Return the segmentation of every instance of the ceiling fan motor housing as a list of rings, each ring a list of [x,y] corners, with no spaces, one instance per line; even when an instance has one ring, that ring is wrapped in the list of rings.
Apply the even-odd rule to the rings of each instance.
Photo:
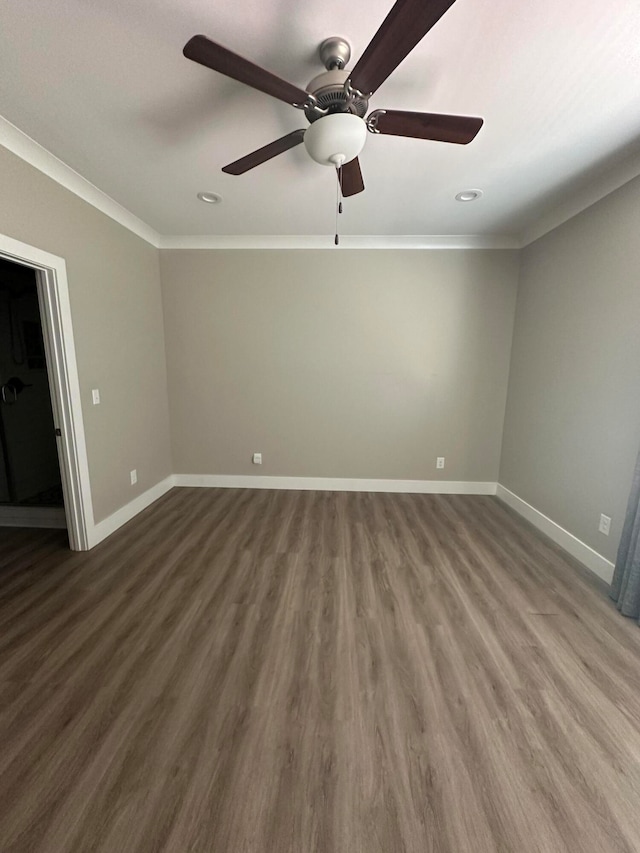
[[[311,80],[307,87],[307,91],[314,95],[319,107],[329,113],[350,113],[364,118],[368,108],[368,99],[356,95],[349,100],[345,90],[345,84],[351,72],[336,68],[322,73]],[[304,111],[311,124],[323,115],[312,107]]]

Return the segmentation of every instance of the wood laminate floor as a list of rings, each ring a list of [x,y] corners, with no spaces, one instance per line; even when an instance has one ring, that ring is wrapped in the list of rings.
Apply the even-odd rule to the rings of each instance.
[[[69,553],[60,532],[0,530],[0,850],[57,853],[152,851],[226,853],[492,853],[605,853],[640,850],[640,629],[617,614],[601,586],[585,577],[560,551],[491,497],[176,489],[89,554]]]

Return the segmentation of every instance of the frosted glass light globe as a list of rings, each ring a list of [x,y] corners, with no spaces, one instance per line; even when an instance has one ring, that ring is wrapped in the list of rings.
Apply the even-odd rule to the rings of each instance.
[[[323,165],[337,167],[352,160],[359,155],[363,148],[366,140],[367,129],[364,120],[358,116],[350,113],[335,113],[324,116],[312,123],[305,133],[304,144],[310,156],[317,162]]]

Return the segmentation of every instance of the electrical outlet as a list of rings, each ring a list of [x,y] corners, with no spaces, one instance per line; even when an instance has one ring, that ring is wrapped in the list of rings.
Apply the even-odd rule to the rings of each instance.
[[[599,528],[598,526],[599,531],[605,535],[609,535],[610,532],[611,518],[601,513],[600,517]]]
[[[445,466],[445,457],[437,457],[436,464],[436,468],[439,469],[443,469]]]
[[[254,453],[253,452],[252,460],[253,464],[261,465],[262,463],[262,454],[258,452]]]
[[[137,483],[137,469],[134,469],[130,471],[130,479],[131,485],[133,485]]]
[[[100,394],[99,389],[92,389],[92,399],[93,405],[97,405],[100,404]]]

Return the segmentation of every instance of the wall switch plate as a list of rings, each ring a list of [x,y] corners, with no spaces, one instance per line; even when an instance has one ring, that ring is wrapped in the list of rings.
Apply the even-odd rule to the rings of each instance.
[[[611,518],[601,513],[600,518],[599,527],[599,531],[605,535],[609,535],[610,532]]]
[[[137,483],[137,469],[134,469],[130,471],[130,477],[131,485],[133,485]]]
[[[92,401],[94,405],[96,405],[100,404],[100,394],[99,389],[93,389],[92,392]]]
[[[261,465],[262,463],[262,454],[258,452],[257,453],[253,453],[252,460],[253,464],[256,464]]]
[[[445,466],[445,457],[437,457],[436,464],[436,468],[439,469],[443,469]]]

